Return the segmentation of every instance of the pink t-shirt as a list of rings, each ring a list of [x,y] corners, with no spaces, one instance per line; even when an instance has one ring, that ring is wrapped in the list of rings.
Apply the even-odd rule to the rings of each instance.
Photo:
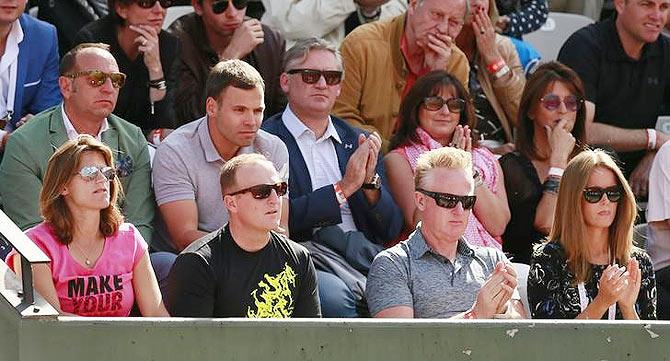
[[[106,238],[103,251],[93,268],[87,268],[78,263],[71,255],[68,247],[58,242],[50,226],[46,223],[42,223],[26,232],[27,236],[51,259],[52,276],[62,311],[82,316],[97,317],[124,317],[129,315],[134,302],[134,292],[132,282],[134,268],[142,258],[148,246],[139,232],[132,224],[123,223],[115,234]]]

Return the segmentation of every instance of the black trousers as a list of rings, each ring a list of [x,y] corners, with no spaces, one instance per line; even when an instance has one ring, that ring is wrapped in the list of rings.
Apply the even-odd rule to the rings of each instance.
[[[657,316],[659,320],[670,320],[670,266],[669,266],[655,272],[657,293]]]

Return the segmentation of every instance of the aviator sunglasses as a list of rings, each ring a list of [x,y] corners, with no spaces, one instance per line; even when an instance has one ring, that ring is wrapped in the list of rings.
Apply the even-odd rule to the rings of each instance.
[[[116,173],[112,167],[106,166],[101,167],[97,166],[83,166],[76,174],[80,175],[84,181],[88,182],[96,180],[98,174],[102,174],[102,175],[107,181],[111,181],[115,179]]]
[[[114,72],[108,73],[102,71],[96,70],[91,70],[89,71],[83,71],[65,74],[64,77],[75,78],[85,76],[92,87],[101,87],[106,81],[108,77],[110,79],[114,88],[121,88],[125,83],[126,75],[122,73],[118,72]]]
[[[229,2],[229,0],[221,0],[217,1],[212,1],[212,9],[213,13],[217,14],[221,14],[227,10]],[[248,0],[231,0],[232,4],[237,10],[241,10],[247,7]]]
[[[278,197],[284,196],[287,192],[288,188],[288,184],[285,182],[274,184],[263,184],[254,186],[237,191],[229,194],[230,195],[236,195],[246,193],[252,193],[253,198],[261,200],[266,199],[271,195],[271,191],[274,189]]]
[[[598,203],[602,198],[604,194],[605,194],[610,202],[616,203],[620,201],[623,194],[622,190],[620,186],[616,185],[617,186],[606,187],[608,188],[594,187],[589,187],[584,189],[583,193],[585,200],[589,203]]]
[[[287,74],[300,74],[303,82],[307,84],[314,84],[318,82],[322,76],[323,76],[327,85],[336,85],[340,83],[342,79],[342,71],[327,70],[303,69],[293,69],[288,71],[287,70]]]
[[[158,1],[160,3],[161,7],[165,9],[172,6],[174,4],[174,0],[135,0],[135,3],[140,7],[145,9],[149,9],[153,7]]]
[[[547,94],[540,99],[541,103],[544,107],[546,109],[550,111],[557,110],[560,106],[562,101],[566,109],[571,112],[574,112],[580,109],[582,104],[583,100],[578,98],[574,95],[569,95],[561,99],[559,95],[553,94]]]
[[[441,109],[446,104],[449,111],[453,113],[458,113],[462,112],[465,108],[465,101],[460,98],[453,98],[445,99],[439,96],[430,96],[423,99],[423,103],[425,108],[430,111],[437,111]]]
[[[475,204],[476,200],[476,195],[466,196],[460,196],[447,193],[433,192],[418,188],[415,190],[435,200],[436,204],[441,207],[449,209],[454,209],[460,201],[464,210],[469,210],[473,208]]]

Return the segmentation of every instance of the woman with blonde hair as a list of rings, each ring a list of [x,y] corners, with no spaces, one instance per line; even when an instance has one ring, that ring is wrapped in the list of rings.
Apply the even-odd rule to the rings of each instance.
[[[637,212],[635,198],[621,171],[612,158],[603,150],[587,150],[574,157],[565,169],[561,182],[552,230],[548,242],[536,248],[532,256],[527,289],[532,318],[585,319],[656,319],[656,296],[654,272],[649,256],[642,250],[633,246],[633,226]]]
[[[128,316],[135,302],[143,316],[169,316],[163,304],[155,275],[151,267],[146,243],[137,229],[131,224],[123,222],[123,217],[117,206],[117,200],[122,190],[120,182],[116,176],[111,149],[90,135],[82,135],[63,144],[50,158],[40,194],[40,208],[44,221],[25,233],[51,259],[50,263],[33,266],[35,288],[59,313],[99,317]],[[15,269],[19,272],[20,258],[11,253],[7,263],[12,261]]]

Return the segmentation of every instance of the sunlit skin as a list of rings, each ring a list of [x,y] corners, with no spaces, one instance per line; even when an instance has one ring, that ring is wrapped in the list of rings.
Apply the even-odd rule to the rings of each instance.
[[[610,202],[605,194],[600,201],[593,204],[588,202],[582,197],[581,203],[584,222],[587,228],[587,234],[593,234],[595,229],[605,229],[610,227],[616,215],[618,203]],[[594,187],[606,188],[618,185],[617,178],[615,174],[610,169],[602,167],[596,167],[591,173],[586,184],[585,188]]]
[[[615,5],[618,15],[616,21],[616,26],[624,48],[628,54],[634,58],[638,58],[642,47],[645,43],[650,43],[655,42],[658,38],[668,20],[668,14],[670,7],[670,2],[667,0],[616,0]]]
[[[118,1],[117,4],[117,14],[126,20],[126,26],[133,26],[146,25],[151,27],[156,33],[160,33],[167,10],[162,7],[159,1],[156,2],[153,7],[146,9],[141,7],[134,2],[126,5]]]
[[[544,107],[539,100],[538,100],[529,116],[535,123],[535,131],[537,135],[538,131],[546,136],[545,125],[553,128],[561,122],[561,120],[566,120],[563,127],[566,131],[571,132],[574,126],[576,120],[577,112],[566,109],[565,105],[562,101],[556,110],[549,110]],[[557,82],[550,83],[547,88],[542,94],[541,98],[549,94],[553,94],[557,95],[562,99],[570,95],[576,95],[564,83],[556,81]]]
[[[440,110],[434,111],[428,110],[422,105],[419,109],[419,126],[423,129],[434,139],[443,144],[448,144],[451,140],[454,132],[460,121],[461,113],[452,112],[445,103]],[[442,87],[437,95],[446,100],[457,97],[456,93],[452,87]]]
[[[101,210],[110,206],[110,183],[99,171],[95,179],[91,181],[84,180],[81,176],[76,173],[65,186],[61,194],[64,198],[66,204],[73,214],[78,214],[85,210]],[[77,173],[83,167],[91,166],[104,167],[108,165],[101,153],[93,151],[87,151],[82,154],[80,161],[76,169]]]

